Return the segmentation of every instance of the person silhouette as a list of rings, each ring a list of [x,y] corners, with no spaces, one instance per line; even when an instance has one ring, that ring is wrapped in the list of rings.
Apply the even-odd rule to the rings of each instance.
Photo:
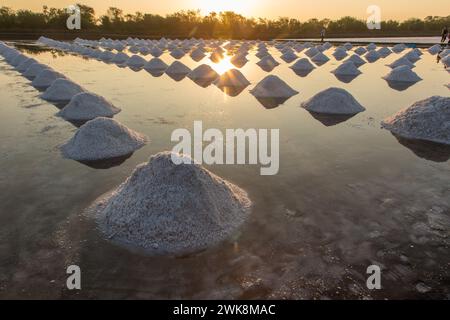
[[[324,27],[321,31],[320,35],[321,37],[321,42],[323,43],[325,38],[326,32],[325,28]]]
[[[448,35],[449,35],[448,27],[447,26],[442,30],[442,34],[441,43],[445,43],[446,40]]]

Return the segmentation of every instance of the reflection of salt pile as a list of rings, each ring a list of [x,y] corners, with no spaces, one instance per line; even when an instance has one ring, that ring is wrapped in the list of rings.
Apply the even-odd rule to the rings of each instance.
[[[74,136],[65,144],[61,148],[63,155],[67,158],[79,161],[91,161],[116,158],[130,154],[144,146],[146,142],[146,137],[125,127],[113,119],[100,117],[90,121],[80,127]]]
[[[352,61],[347,61],[340,65],[339,67],[332,71],[330,71],[336,75],[349,76],[356,76],[362,73],[355,65]]]
[[[240,71],[235,69],[230,69],[232,70],[229,70],[223,74],[216,80],[215,85],[220,88],[223,87],[245,87],[249,85],[250,85],[250,83]]]
[[[307,58],[303,58],[301,59],[300,59],[289,68],[293,69],[295,71],[309,71],[315,69],[315,67]]]
[[[106,100],[102,97],[92,93],[83,92],[76,95],[71,99],[70,103],[61,110],[57,115],[67,120],[80,121],[84,121],[93,119],[99,117],[112,117],[121,111]]]
[[[346,90],[338,88],[330,88],[317,94],[307,101],[304,102],[300,105],[307,110],[313,112],[326,114],[347,115],[352,115],[361,112],[365,111],[365,108],[349,93]]]
[[[213,174],[197,164],[188,164],[174,165],[170,153],[160,153],[151,157],[149,162],[138,166],[130,177],[112,193],[96,202],[91,208],[96,214],[97,221],[101,230],[107,238],[119,244],[144,249],[155,254],[183,254],[195,252],[218,244],[233,235],[245,221],[250,211],[251,203],[245,191]],[[173,157],[182,157],[177,154]]]
[[[411,61],[404,57],[402,57],[400,58],[388,65],[390,67],[393,69],[400,66],[407,66],[411,68],[414,68],[415,66]]]
[[[37,88],[47,88],[51,86],[51,85],[55,80],[65,78],[65,76],[53,70],[49,69],[44,69],[38,74],[32,82],[32,86],[36,87]]]
[[[42,95],[42,99],[49,101],[71,101],[72,97],[79,93],[84,92],[83,88],[77,84],[69,80],[65,79],[56,79],[52,84]]]
[[[410,67],[406,66],[401,66],[394,68],[389,74],[383,77],[385,80],[393,82],[401,82],[414,83],[419,81],[422,80],[414,71],[412,71]]]
[[[381,126],[396,135],[409,139],[425,140],[450,145],[450,98],[445,97],[434,96],[424,100],[416,102],[410,107],[401,111],[395,115],[383,121]]]
[[[269,75],[256,85],[256,87],[249,92],[258,98],[288,98],[297,94],[298,94],[298,91],[294,90],[281,79],[274,75]]]

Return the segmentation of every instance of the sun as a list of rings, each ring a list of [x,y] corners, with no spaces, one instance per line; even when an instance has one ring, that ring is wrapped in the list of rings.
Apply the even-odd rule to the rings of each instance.
[[[250,10],[252,6],[257,0],[193,0],[195,7],[200,9],[202,14],[208,14],[214,12],[232,11],[239,14],[248,15]]]

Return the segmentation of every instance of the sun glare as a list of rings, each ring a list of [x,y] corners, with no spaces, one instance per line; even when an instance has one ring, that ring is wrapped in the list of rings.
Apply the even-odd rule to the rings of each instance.
[[[234,12],[245,15],[248,15],[253,3],[256,1],[250,0],[245,1],[239,0],[194,0],[194,6],[199,9],[200,9],[202,14],[208,14],[212,12],[234,11]]]
[[[211,62],[213,61],[208,60],[207,64],[209,64],[211,68],[212,68],[220,75],[224,74],[226,72],[231,69],[235,68],[235,66],[230,62],[231,56],[225,55],[223,59],[219,62],[217,63]]]

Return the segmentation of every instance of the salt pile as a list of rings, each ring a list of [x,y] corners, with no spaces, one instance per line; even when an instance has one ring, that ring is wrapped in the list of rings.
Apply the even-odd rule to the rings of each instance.
[[[376,50],[372,50],[367,53],[366,53],[364,57],[365,57],[368,62],[372,63],[380,59],[381,57],[381,56]]]
[[[211,81],[211,82],[218,78],[219,76],[216,71],[213,70],[209,65],[203,64],[198,67],[188,74],[188,77],[193,80],[207,81]]]
[[[321,52],[319,52],[319,53],[311,58],[312,61],[319,65],[323,64],[329,61],[330,60],[326,55]]]
[[[122,64],[128,61],[129,57],[128,55],[122,52],[120,52],[114,56],[111,60],[112,63]]]
[[[206,56],[203,49],[202,48],[198,48],[191,52],[190,56],[193,60],[197,62],[201,60]]]
[[[260,67],[265,71],[271,71],[280,64],[272,57],[273,56],[268,55],[264,57],[256,64]]]
[[[141,68],[145,65],[147,61],[141,57],[136,55],[133,55],[128,59],[127,64],[130,68],[137,68],[135,69]]]
[[[437,44],[433,46],[428,49],[428,52],[433,55],[435,55],[439,53],[442,49],[441,45]]]
[[[67,120],[78,121],[84,121],[91,120],[98,117],[112,117],[121,111],[120,109],[115,107],[109,102],[102,97],[92,93],[83,92],[75,95],[71,100],[69,104],[62,109],[57,115]]]
[[[393,82],[401,82],[414,83],[419,81],[422,80],[416,73],[412,71],[410,67],[406,66],[401,66],[394,68],[389,74],[383,77],[385,80]]]
[[[99,60],[106,61],[111,61],[115,56],[116,55],[109,51],[103,51],[98,57]]]
[[[53,82],[58,79],[63,79],[66,77],[63,75],[53,70],[49,69],[44,69],[38,74],[32,82],[32,86],[36,88],[46,88],[50,87]]]
[[[166,70],[165,73],[169,76],[176,81],[180,81],[185,78],[185,76],[189,74],[192,71],[187,66],[182,63],[178,61],[174,61]]]
[[[247,53],[243,52],[244,53],[239,53],[234,56],[230,59],[230,62],[237,67],[241,68],[242,67],[249,61],[246,57]]]
[[[249,85],[250,85],[250,83],[240,71],[235,69],[230,69],[232,70],[229,70],[223,74],[216,80],[215,85],[220,88],[223,87],[245,87]]]
[[[23,73],[33,64],[37,63],[38,62],[34,59],[32,58],[27,60],[26,60],[20,64],[16,67],[16,70],[22,73]]]
[[[343,45],[347,50],[351,50],[353,47],[354,46],[350,43],[348,42]]]
[[[389,48],[385,47],[383,47],[379,49],[378,52],[382,58],[385,58],[392,54],[392,52]]]
[[[293,64],[290,68],[295,71],[309,71],[315,69],[315,66],[306,58],[301,58]]]
[[[350,61],[354,63],[358,68],[363,65],[366,64],[366,60],[365,62],[359,55],[353,54],[353,55],[349,57],[349,58],[345,60],[345,62]]]
[[[186,53],[182,50],[178,48],[177,48],[173,50],[172,50],[170,54],[170,55],[176,59],[181,59],[185,54]]]
[[[320,53],[319,50],[315,47],[311,47],[311,48],[306,51],[305,50],[305,55],[306,55],[311,58]]]
[[[362,73],[355,65],[352,61],[346,61],[337,68],[334,70],[330,72],[336,74],[334,75],[349,76],[356,76],[361,74]]]
[[[367,50],[372,51],[377,49],[377,47],[374,43],[370,43],[367,47]]]
[[[360,47],[354,50],[354,52],[358,55],[362,55],[366,53],[367,51],[368,50],[363,47]]]
[[[411,61],[404,57],[401,57],[392,63],[387,66],[391,67],[393,69],[400,66],[407,66],[411,68],[414,68],[415,66]]]
[[[162,55],[163,53],[163,52],[160,48],[156,47],[155,47],[150,50],[150,54],[154,57],[156,57],[156,58]]]
[[[23,76],[30,79],[34,79],[39,73],[46,69],[48,69],[50,68],[46,65],[38,63],[33,63],[33,64],[29,66],[29,67],[23,74]]]
[[[116,158],[130,154],[144,146],[147,140],[146,137],[127,128],[113,119],[100,117],[90,121],[80,127],[74,136],[65,144],[61,148],[63,155],[67,158],[79,161],[91,161]]]
[[[447,67],[450,67],[450,55],[448,55],[442,59],[442,63]]]
[[[154,58],[152,59],[144,65],[144,69],[148,71],[165,71],[168,67],[168,65],[158,58]]]
[[[382,127],[390,131],[394,134],[407,139],[413,139],[430,141],[443,144],[450,145],[450,97],[434,96],[415,103],[410,107],[399,112],[393,116],[387,119],[382,122]]]
[[[333,54],[333,55],[337,60],[341,60],[345,58],[348,54],[347,51],[341,48],[337,48]]]
[[[407,47],[403,44],[399,44],[395,45],[392,49],[392,51],[396,53],[400,53],[406,49]]]
[[[287,51],[287,52],[283,54],[280,58],[286,62],[289,63],[297,59],[298,58],[296,54],[295,54],[291,51]]]
[[[302,103],[301,106],[307,110],[313,112],[323,114],[346,115],[353,115],[365,111],[365,109],[350,93],[343,89],[339,88],[330,88],[321,92],[320,92],[308,100]]]
[[[22,63],[28,60],[29,58],[24,55],[23,55],[19,53],[19,54],[14,57],[10,62],[10,63],[13,67],[17,67],[18,66]]]
[[[288,98],[293,96],[299,93],[299,92],[293,89],[282,80],[278,77],[274,75],[269,75],[256,85],[256,87],[249,92],[257,98]]]
[[[411,51],[404,55],[406,56],[403,56],[413,63],[421,59],[421,57],[416,53],[418,52],[412,51]]]
[[[173,155],[167,152],[155,155],[150,158],[149,162],[139,165],[125,182],[112,192],[96,201],[89,211],[94,213],[100,230],[104,233],[105,237],[118,244],[128,247],[143,249],[152,254],[173,254],[178,255],[192,253],[217,245],[232,236],[245,221],[250,213],[252,204],[246,192],[235,185],[213,174],[198,164],[186,164],[174,165],[172,157],[183,158],[189,160],[187,156]]]
[[[67,101],[71,101],[72,97],[79,93],[84,92],[83,88],[77,84],[69,80],[65,79],[56,79],[51,85],[41,96],[42,99],[49,101],[54,101],[58,102]]]

